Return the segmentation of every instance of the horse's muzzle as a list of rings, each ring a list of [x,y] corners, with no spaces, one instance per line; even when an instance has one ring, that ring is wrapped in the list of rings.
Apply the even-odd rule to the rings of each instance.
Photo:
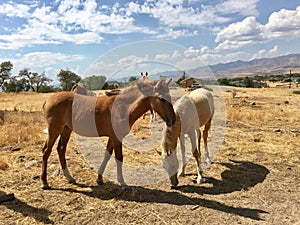
[[[167,126],[170,127],[174,125],[176,120],[177,119],[173,119],[167,118],[166,121]]]
[[[176,188],[179,182],[178,181],[177,173],[175,174],[171,176],[170,175],[171,188]]]

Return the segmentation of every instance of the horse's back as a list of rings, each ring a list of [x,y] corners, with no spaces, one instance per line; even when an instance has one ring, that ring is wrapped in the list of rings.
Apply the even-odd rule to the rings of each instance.
[[[73,101],[74,95],[72,92],[58,92],[53,94],[46,100],[46,101],[43,106],[43,110],[45,114],[45,116],[50,113],[51,114],[56,113],[59,111],[63,111],[67,108],[71,106]]]
[[[190,99],[191,98],[195,105],[196,109],[198,113],[199,123],[200,121],[200,127],[206,124],[212,117],[214,113],[214,105],[213,96],[211,92],[205,89],[196,89],[189,94]]]

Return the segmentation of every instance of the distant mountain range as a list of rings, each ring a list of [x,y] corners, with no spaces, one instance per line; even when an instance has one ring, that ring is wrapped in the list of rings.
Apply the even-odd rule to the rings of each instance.
[[[271,58],[256,59],[249,61],[237,61],[226,63],[221,63],[214,65],[208,65],[208,67],[200,67],[187,71],[186,70],[186,74],[192,77],[207,77],[212,71],[216,78],[227,77],[239,77],[261,75],[284,74],[289,73],[290,69],[294,73],[300,73],[300,54],[292,54],[288,55]],[[165,76],[166,78],[173,77],[179,77],[182,75],[182,71],[166,71],[151,76],[155,79],[161,76]]]
[[[216,77],[241,77],[246,76],[263,75],[282,74],[289,73],[291,69],[293,73],[294,72],[300,72],[300,54],[292,54],[288,55],[271,58],[256,59],[249,61],[236,61],[228,63],[222,63],[210,66],[209,66],[212,71]]]
[[[290,70],[294,73],[300,73],[300,54],[290,54],[282,56],[270,58],[255,59],[250,61],[242,61],[240,60],[227,63],[221,63],[213,65],[203,66],[199,67],[186,71],[185,70],[187,77],[196,77],[202,79],[211,79],[211,74],[213,73],[216,79],[223,78],[252,76],[259,75],[268,75],[289,74]],[[168,79],[171,78],[175,81],[183,75],[183,71],[177,70],[179,71],[165,71],[160,73],[154,74],[150,74],[150,79],[160,79],[162,76]],[[131,77],[122,77],[117,81],[123,82]]]

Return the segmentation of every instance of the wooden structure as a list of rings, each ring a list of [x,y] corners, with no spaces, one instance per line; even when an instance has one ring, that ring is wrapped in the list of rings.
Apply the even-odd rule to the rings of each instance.
[[[201,84],[201,80],[199,79],[195,79],[197,78],[189,77],[191,78],[187,78],[181,81],[180,83],[180,87],[183,88],[188,88],[192,87],[192,84],[198,83],[196,84]]]

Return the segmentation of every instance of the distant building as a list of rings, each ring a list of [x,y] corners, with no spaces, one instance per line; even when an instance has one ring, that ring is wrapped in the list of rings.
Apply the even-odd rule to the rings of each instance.
[[[186,79],[185,79],[180,82],[180,87],[183,88],[190,88],[194,85],[192,84],[196,85],[200,85],[201,84],[201,80],[200,79],[196,79],[196,78],[191,77]]]

